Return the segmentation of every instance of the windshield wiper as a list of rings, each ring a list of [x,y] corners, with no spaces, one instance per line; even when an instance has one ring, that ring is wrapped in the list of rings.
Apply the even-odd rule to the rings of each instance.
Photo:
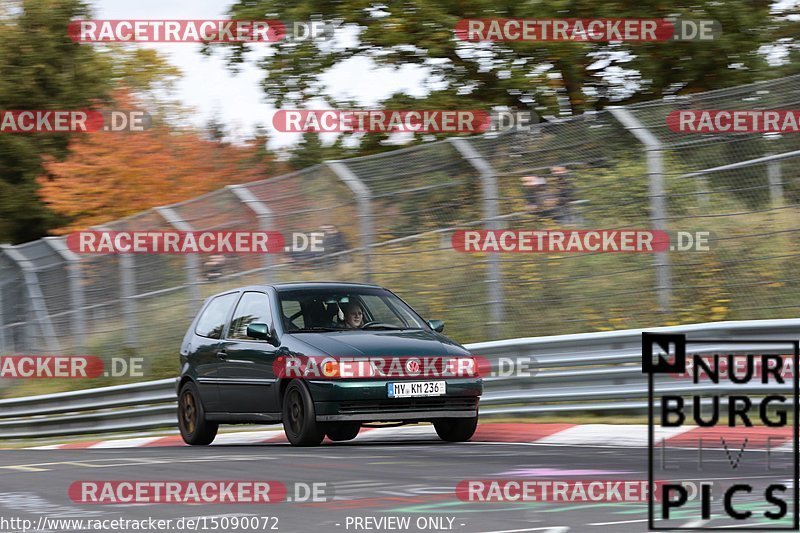
[[[320,327],[311,327],[298,329],[294,330],[291,330],[287,333],[294,333],[315,332],[324,331],[328,332],[335,331],[342,331],[342,328],[327,327],[323,327],[319,326]]]
[[[386,324],[374,324],[372,325],[368,325],[363,327],[362,329],[379,329],[400,330],[407,329],[402,327]]]

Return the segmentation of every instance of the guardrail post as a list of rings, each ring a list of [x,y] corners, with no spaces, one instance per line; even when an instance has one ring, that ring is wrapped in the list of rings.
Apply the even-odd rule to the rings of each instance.
[[[265,232],[269,231],[273,228],[272,212],[266,204],[261,201],[244,185],[230,185],[226,187],[239,201],[247,206],[255,215],[258,219],[259,223],[259,230]],[[270,253],[262,254],[262,263],[264,270],[264,282],[269,284],[272,280],[272,274],[271,270],[272,262],[272,258]]]
[[[66,263],[68,275],[68,280],[72,309],[72,316],[71,325],[73,341],[72,348],[81,352],[85,351],[86,328],[85,303],[82,272],[80,258],[67,247],[63,238],[53,237],[44,237],[44,242],[54,249]]]
[[[326,163],[340,180],[354,193],[357,202],[360,222],[361,246],[363,251],[364,271],[365,281],[372,282],[371,261],[371,249],[373,242],[372,209],[371,202],[371,192],[364,182],[357,177],[342,161],[327,161]]]
[[[47,350],[54,354],[60,354],[60,348],[57,337],[48,313],[45,300],[40,287],[35,267],[22,253],[10,245],[5,244],[0,247],[12,261],[18,264],[23,274],[23,278],[31,305],[31,309]]]
[[[503,229],[498,219],[498,189],[496,175],[490,164],[474,148],[466,139],[452,137],[448,139],[464,158],[478,171],[482,186],[482,197],[484,218],[487,222],[487,230],[498,230]],[[490,338],[499,338],[501,334],[501,326],[504,321],[504,304],[502,276],[499,254],[490,252],[487,259],[488,269],[486,282],[488,290],[488,301],[490,313],[489,334]]]
[[[650,214],[652,229],[659,231],[666,231],[665,221],[667,216],[663,172],[663,145],[630,111],[622,107],[609,108],[612,115],[645,146],[645,150],[647,162],[650,205]],[[665,313],[670,311],[671,291],[671,278],[668,252],[655,252],[656,286],[660,310]]]
[[[188,313],[190,319],[194,317],[202,302],[199,283],[199,258],[197,254],[186,254],[186,278],[189,291],[189,299],[191,304]],[[187,232],[193,231],[193,227],[189,223],[182,219],[175,210],[168,206],[154,208],[162,217],[167,222],[177,230]]]

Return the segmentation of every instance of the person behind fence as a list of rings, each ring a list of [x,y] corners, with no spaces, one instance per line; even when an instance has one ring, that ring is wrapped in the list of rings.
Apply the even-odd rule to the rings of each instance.
[[[554,166],[550,169],[557,192],[557,207],[554,211],[554,219],[560,223],[573,223],[574,218],[573,213],[575,198],[571,172],[564,166]]]
[[[551,218],[556,218],[559,213],[558,194],[555,184],[545,178],[538,176],[526,176],[522,178],[523,192],[526,199],[526,210],[542,217]]]
[[[534,211],[538,209],[541,201],[540,197],[544,191],[546,185],[546,181],[544,178],[537,176],[523,176],[521,179],[523,194],[526,204],[526,211]]]

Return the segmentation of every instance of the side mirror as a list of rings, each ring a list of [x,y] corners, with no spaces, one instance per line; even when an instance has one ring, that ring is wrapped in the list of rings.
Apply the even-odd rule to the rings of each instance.
[[[438,332],[442,332],[444,328],[445,324],[443,320],[439,320],[433,319],[428,321],[428,325],[435,331]]]
[[[247,326],[246,331],[246,335],[251,338],[268,341],[270,341],[272,336],[270,333],[268,325],[263,323],[252,323]]]

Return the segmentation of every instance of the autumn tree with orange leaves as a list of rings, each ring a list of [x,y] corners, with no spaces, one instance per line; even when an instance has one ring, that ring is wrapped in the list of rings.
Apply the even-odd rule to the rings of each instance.
[[[44,163],[45,174],[38,179],[40,198],[51,210],[68,219],[68,224],[52,230],[52,234],[64,234],[114,220],[154,207],[179,202],[233,184],[263,179],[278,173],[277,164],[263,148],[265,139],[259,139],[247,145],[235,145],[212,140],[198,131],[176,131],[165,125],[156,125],[150,129],[138,132],[102,132],[88,133],[76,138],[71,145],[69,156],[62,161],[52,159]]]

